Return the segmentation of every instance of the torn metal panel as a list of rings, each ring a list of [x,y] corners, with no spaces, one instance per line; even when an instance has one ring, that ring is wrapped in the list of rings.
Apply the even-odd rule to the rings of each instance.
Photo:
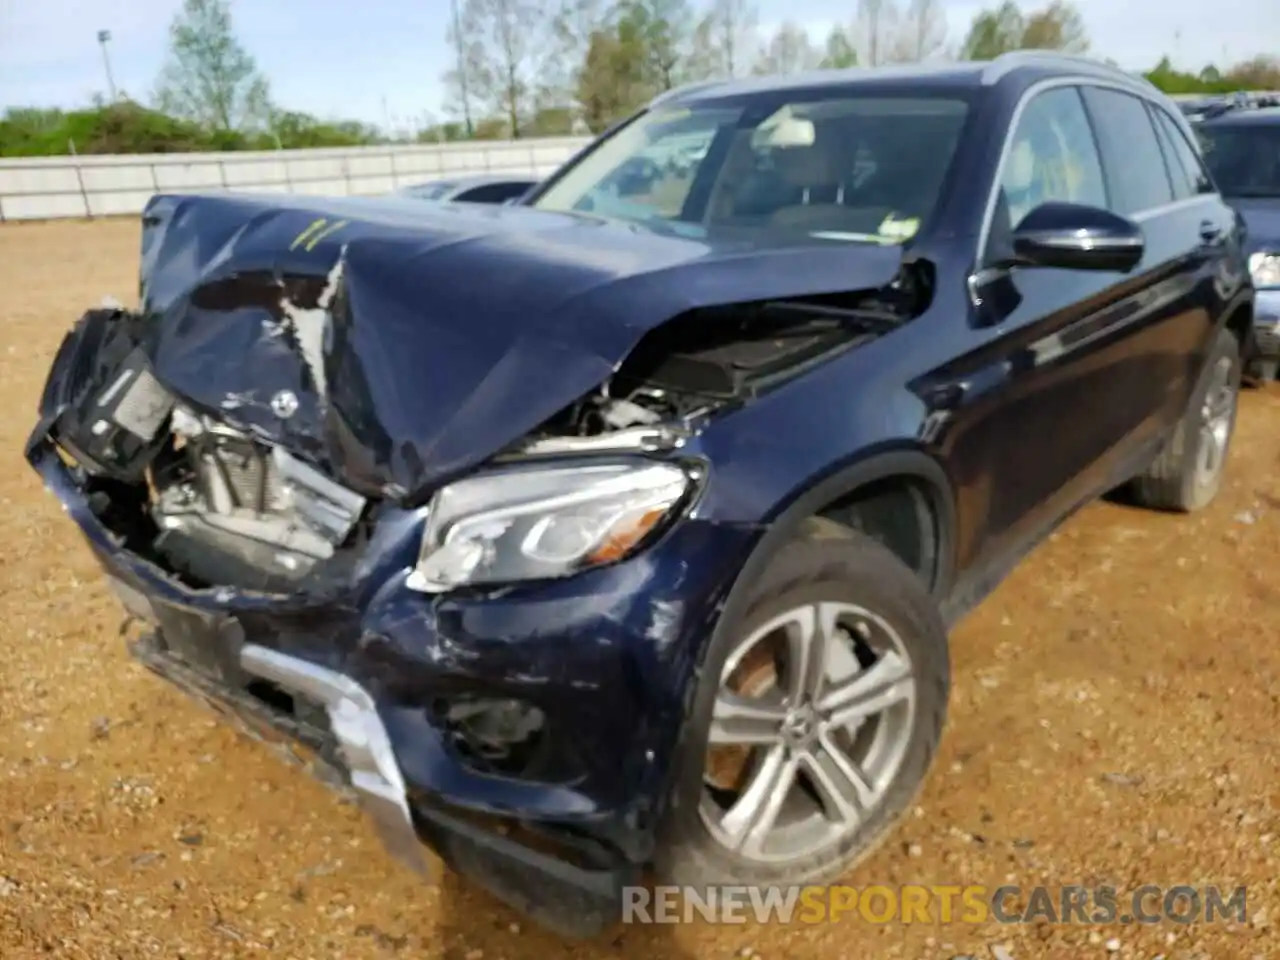
[[[324,354],[324,342],[330,311],[342,280],[344,261],[341,254],[327,275],[323,288],[312,306],[305,306],[292,300],[287,293],[282,295],[279,306],[283,319],[266,321],[268,334],[274,336],[291,336],[301,354],[310,374],[316,393],[323,399],[327,393]],[[284,420],[297,410],[296,396],[290,391],[281,390],[272,398],[273,411]]]

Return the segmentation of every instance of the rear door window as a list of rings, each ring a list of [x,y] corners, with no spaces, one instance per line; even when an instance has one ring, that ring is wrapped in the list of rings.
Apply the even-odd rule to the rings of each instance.
[[[1084,85],[1082,92],[1096,131],[1109,190],[1111,210],[1129,217],[1173,202],[1174,192],[1154,125],[1143,100],[1135,96],[1108,88]]]

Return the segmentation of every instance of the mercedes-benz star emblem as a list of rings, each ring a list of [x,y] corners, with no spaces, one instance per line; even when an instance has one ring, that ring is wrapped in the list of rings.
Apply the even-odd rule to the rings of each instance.
[[[297,396],[291,390],[281,390],[272,397],[271,408],[278,417],[285,419],[292,417],[297,411],[299,404]]]

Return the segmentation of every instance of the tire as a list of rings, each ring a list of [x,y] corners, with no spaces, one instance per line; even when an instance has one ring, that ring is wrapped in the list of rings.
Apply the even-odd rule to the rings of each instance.
[[[950,683],[947,631],[934,601],[917,576],[881,544],[832,521],[812,520],[771,558],[753,585],[738,626],[716,631],[700,672],[672,792],[662,824],[654,866],[660,881],[692,886],[824,883],[840,877],[873,850],[916,796],[931,763],[944,723]],[[747,640],[764,626],[799,609],[822,609],[842,618],[850,612],[841,603],[861,610],[832,647],[847,668],[856,632],[869,625],[862,637],[900,654],[875,662],[883,670],[907,662],[911,678],[884,689],[911,689],[910,700],[898,703],[859,728],[881,768],[883,791],[861,811],[858,820],[838,830],[825,828],[827,819],[812,793],[794,787],[789,795],[794,807],[818,810],[812,845],[795,843],[778,851],[745,852],[726,841],[725,825],[706,785],[708,746],[724,674]],[[828,765],[830,755],[822,746],[850,737],[844,729],[806,743],[802,729],[788,725],[793,761],[808,747]],[[793,679],[789,668],[765,682],[766,696],[778,697]],[[816,702],[831,703],[832,680],[828,678]],[[752,756],[777,755],[777,747],[757,746]],[[877,737],[895,745],[876,753]],[[869,778],[877,768],[868,763],[862,770]],[[817,783],[807,766],[803,780]]]
[[[1218,335],[1199,384],[1192,394],[1188,406],[1169,443],[1146,472],[1133,481],[1131,491],[1137,504],[1148,508],[1187,513],[1204,508],[1215,498],[1220,488],[1235,424],[1241,383],[1241,359],[1239,343],[1229,330],[1221,330]]]

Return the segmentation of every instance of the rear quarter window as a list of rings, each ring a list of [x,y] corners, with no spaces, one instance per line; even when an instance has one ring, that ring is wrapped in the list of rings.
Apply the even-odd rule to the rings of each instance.
[[[1155,121],[1161,144],[1169,161],[1170,173],[1174,180],[1175,199],[1184,199],[1192,196],[1214,192],[1214,186],[1196,150],[1178,125],[1167,112],[1155,106],[1150,106]]]

